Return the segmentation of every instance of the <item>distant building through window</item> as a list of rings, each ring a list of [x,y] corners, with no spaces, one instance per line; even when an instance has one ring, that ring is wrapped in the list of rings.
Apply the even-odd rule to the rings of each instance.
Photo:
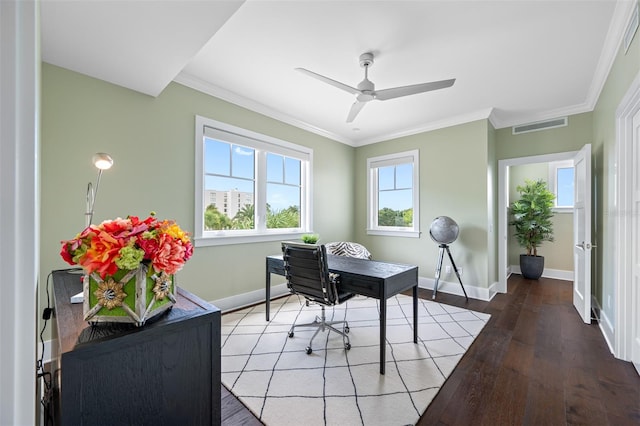
[[[290,238],[293,234],[311,231],[311,181],[312,153],[311,149],[202,117],[196,117],[196,228],[194,234],[196,245],[207,245],[282,240],[284,235]]]

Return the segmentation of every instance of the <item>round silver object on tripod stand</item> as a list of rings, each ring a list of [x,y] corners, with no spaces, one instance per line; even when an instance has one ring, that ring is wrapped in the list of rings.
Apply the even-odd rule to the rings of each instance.
[[[436,299],[437,290],[445,251],[447,252],[449,259],[459,281],[466,299],[468,302],[468,297],[462,283],[460,275],[450,252],[448,244],[450,244],[457,239],[459,232],[459,228],[456,222],[448,216],[439,216],[431,223],[429,232],[432,239],[439,244],[439,257],[436,270],[434,287],[433,292],[432,299]]]
[[[432,239],[439,244],[450,244],[457,239],[459,232],[459,228],[456,222],[448,216],[439,216],[433,220],[430,226],[430,230],[429,232]]]

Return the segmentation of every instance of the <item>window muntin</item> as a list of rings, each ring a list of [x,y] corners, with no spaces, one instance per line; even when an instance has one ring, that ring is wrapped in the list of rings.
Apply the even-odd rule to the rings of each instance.
[[[196,245],[213,245],[275,240],[294,237],[311,231],[311,180],[312,150],[304,147],[202,117],[196,117],[196,212],[194,238]]]
[[[408,236],[419,237],[418,213],[419,205],[419,175],[418,150],[367,159],[368,171],[368,234]]]
[[[565,161],[553,162],[549,163],[549,188],[556,196],[554,203],[554,210],[560,212],[573,210],[574,202],[574,172],[575,174],[573,162],[572,160]]]

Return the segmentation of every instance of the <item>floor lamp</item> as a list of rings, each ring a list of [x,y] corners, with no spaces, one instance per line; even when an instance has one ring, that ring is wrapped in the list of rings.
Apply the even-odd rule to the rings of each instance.
[[[98,174],[95,187],[95,191],[91,182],[89,182],[87,186],[85,220],[85,228],[92,224],[95,202],[103,170],[107,170],[111,168],[114,162],[111,156],[105,153],[95,153],[92,158],[93,165],[98,169]],[[70,298],[71,303],[82,303],[84,298],[82,292],[78,293]]]
[[[95,202],[103,170],[107,170],[111,168],[113,164],[113,160],[111,156],[105,153],[97,153],[91,158],[94,165],[98,170],[98,174],[95,187],[95,192],[91,182],[88,183],[87,189],[86,202],[87,206],[85,215],[86,221],[85,227],[87,227],[91,224],[93,216]]]

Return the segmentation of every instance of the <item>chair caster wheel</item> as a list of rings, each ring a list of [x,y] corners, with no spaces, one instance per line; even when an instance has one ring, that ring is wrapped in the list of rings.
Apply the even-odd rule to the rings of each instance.
[[[351,344],[350,343],[346,343],[345,345],[345,349],[348,350],[352,349],[351,348]]]
[[[292,332],[289,332],[288,337],[291,338],[294,336],[294,332],[290,331]]]
[[[344,331],[347,335],[349,333],[350,329],[347,325],[345,328],[344,326]]]
[[[306,349],[306,353],[309,354],[313,353],[312,352],[312,349],[309,345]]]

